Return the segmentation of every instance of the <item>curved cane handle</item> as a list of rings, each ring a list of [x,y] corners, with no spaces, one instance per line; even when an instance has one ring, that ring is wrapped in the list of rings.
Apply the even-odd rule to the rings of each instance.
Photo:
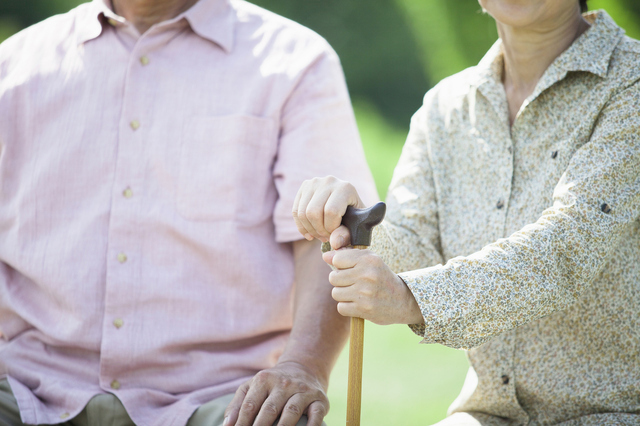
[[[350,232],[352,246],[370,246],[373,227],[381,223],[384,218],[386,211],[386,203],[380,202],[371,207],[363,209],[357,209],[349,205],[342,219],[342,225],[346,226]]]

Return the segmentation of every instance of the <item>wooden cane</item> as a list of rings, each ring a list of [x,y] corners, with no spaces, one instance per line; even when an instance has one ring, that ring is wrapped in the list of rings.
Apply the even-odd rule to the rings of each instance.
[[[360,426],[363,353],[364,335],[364,319],[351,317],[348,381],[347,412],[346,426]],[[351,247],[355,249],[365,249],[369,247],[373,227],[382,222],[386,211],[386,205],[382,202],[366,209],[356,209],[350,206],[343,217],[341,222],[350,230],[351,240]]]

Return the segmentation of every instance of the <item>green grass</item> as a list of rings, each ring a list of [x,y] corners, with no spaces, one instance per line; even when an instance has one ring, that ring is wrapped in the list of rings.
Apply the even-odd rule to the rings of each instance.
[[[354,100],[353,105],[368,164],[373,174],[380,197],[384,200],[388,186],[390,182],[395,165],[397,162],[409,128],[408,123],[406,129],[399,129],[391,126],[379,112],[370,104],[364,101]]]
[[[367,322],[365,328],[362,400],[362,414],[361,423],[366,426],[425,425],[432,424],[444,418],[448,407],[460,391],[468,366],[465,353],[438,345],[420,345],[420,337],[414,334],[405,326],[380,326]],[[331,409],[325,420],[328,426],[344,425],[346,416],[347,375],[348,369],[348,348],[344,349],[332,374],[328,393]]]
[[[404,326],[379,326],[366,322],[365,333],[361,423],[366,426],[425,425],[434,423],[444,418],[448,407],[460,391],[468,366],[465,353],[438,345],[419,345],[421,339]],[[390,126],[376,110],[366,103],[355,101],[354,106],[367,159],[373,172],[380,195],[384,197],[408,129],[398,129]],[[328,395],[332,407],[325,420],[328,426],[344,425],[346,417],[348,351],[345,347],[332,374]]]

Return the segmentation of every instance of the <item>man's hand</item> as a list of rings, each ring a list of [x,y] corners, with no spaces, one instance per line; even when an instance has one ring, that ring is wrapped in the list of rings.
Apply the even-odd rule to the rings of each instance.
[[[308,418],[308,426],[320,426],[329,409],[329,404],[326,394],[326,385],[321,383],[316,377],[302,365],[291,361],[278,363],[275,367],[261,371],[239,388],[225,412],[224,426],[272,426],[279,416],[278,426],[294,426],[304,413]]]
[[[344,249],[328,252],[323,255],[324,261],[336,268],[329,276],[329,280],[334,287],[332,291],[332,298],[338,302],[338,312],[343,316],[363,318],[380,325],[397,324],[418,324],[424,321],[419,307],[413,295],[407,286],[379,257],[369,250]],[[332,235],[332,244],[336,236]]]
[[[332,232],[339,227],[343,216],[350,205],[356,208],[362,208],[366,207],[360,198],[355,188],[348,182],[340,180],[332,176],[304,181],[295,198],[292,213],[299,231],[309,242],[315,238],[327,243]]]

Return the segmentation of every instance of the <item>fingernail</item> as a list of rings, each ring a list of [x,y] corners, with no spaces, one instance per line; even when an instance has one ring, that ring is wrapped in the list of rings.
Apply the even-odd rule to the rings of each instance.
[[[228,426],[229,422],[229,416],[225,416],[227,417],[224,417],[223,426]]]
[[[344,236],[340,236],[339,239],[340,248],[341,247],[347,246],[346,245]]]
[[[304,238],[310,241],[314,239],[313,238],[309,233],[306,233],[304,236]]]

